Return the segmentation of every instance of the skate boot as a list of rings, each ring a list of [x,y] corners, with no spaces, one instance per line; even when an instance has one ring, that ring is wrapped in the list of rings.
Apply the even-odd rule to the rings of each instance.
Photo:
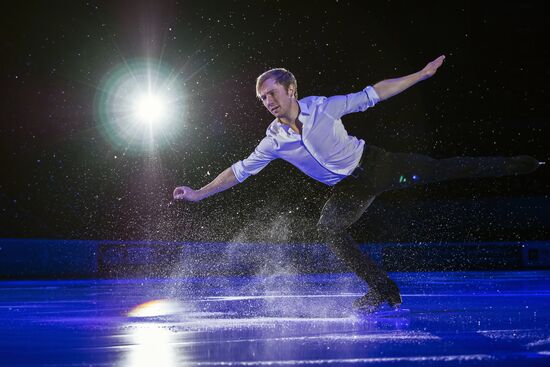
[[[383,287],[379,287],[375,289],[371,289],[367,294],[357,299],[353,303],[353,307],[364,312],[370,313],[378,311],[385,303],[394,308],[400,307],[402,300],[401,295],[397,286],[392,280],[389,279]]]
[[[542,165],[546,162],[540,162],[534,158],[530,156],[524,155],[520,155],[522,156],[518,156],[512,157],[507,159],[506,165],[506,169],[509,175],[517,175],[528,174],[533,172],[538,169]]]

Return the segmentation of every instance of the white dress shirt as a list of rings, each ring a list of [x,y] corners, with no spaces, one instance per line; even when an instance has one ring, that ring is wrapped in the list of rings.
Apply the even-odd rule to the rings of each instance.
[[[379,97],[373,87],[369,86],[360,92],[329,97],[310,96],[299,100],[300,113],[298,118],[302,125],[302,134],[295,133],[290,127],[281,123],[276,118],[268,127],[265,136],[248,158],[234,163],[231,167],[238,181],[242,182],[251,175],[259,172],[274,159],[281,158],[292,164],[310,177],[328,185],[334,185],[344,178],[350,175],[359,164],[365,144],[363,140],[349,135],[342,124],[341,117],[349,113],[363,111],[379,102]]]

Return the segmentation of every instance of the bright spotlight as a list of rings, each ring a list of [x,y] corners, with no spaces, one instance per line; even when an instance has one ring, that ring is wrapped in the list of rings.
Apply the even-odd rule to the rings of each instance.
[[[95,102],[101,130],[114,145],[127,150],[148,150],[161,148],[172,143],[176,144],[181,141],[179,133],[184,129],[184,95],[178,73],[170,70],[166,65],[161,64],[158,60],[139,59],[119,65],[106,75],[99,87]]]
[[[150,94],[139,96],[134,105],[135,116],[139,121],[150,124],[158,123],[158,122],[162,123],[162,120],[166,112],[166,107],[164,103],[161,96]]]

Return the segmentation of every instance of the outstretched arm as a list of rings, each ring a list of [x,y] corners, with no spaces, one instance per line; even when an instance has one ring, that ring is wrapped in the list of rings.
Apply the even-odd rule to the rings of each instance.
[[[173,198],[176,200],[185,200],[193,202],[199,201],[210,196],[220,192],[226,190],[240,182],[236,178],[231,168],[229,167],[220,174],[210,183],[198,190],[193,190],[192,188],[185,186],[176,187],[173,193]]]
[[[429,78],[435,74],[437,70],[442,64],[446,56],[442,55],[429,63],[421,70],[415,73],[399,78],[383,80],[384,81],[379,82],[373,86],[381,100],[385,100],[395,95],[400,93],[418,82]]]

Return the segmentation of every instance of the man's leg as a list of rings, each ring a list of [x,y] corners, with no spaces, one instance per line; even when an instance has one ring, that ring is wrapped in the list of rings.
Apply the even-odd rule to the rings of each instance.
[[[343,189],[337,189],[325,205],[318,223],[318,229],[335,255],[369,285],[370,290],[368,294],[354,302],[354,306],[374,312],[382,303],[387,302],[394,307],[402,303],[398,287],[388,276],[386,272],[364,253],[360,250],[359,246],[346,231],[349,226],[359,219],[374,200],[376,196],[366,194],[367,188],[363,187],[363,192],[358,191],[349,185],[345,185]]]
[[[370,147],[376,152],[370,155],[376,159],[367,159],[364,166],[367,175],[372,175],[374,192],[380,193],[386,191],[418,185],[463,178],[492,177],[526,174],[533,172],[539,167],[539,161],[529,156],[501,157],[456,157],[444,159],[435,159],[425,155],[410,153],[391,153],[375,147]]]
[[[527,174],[537,169],[540,163],[530,156],[505,157],[459,157],[437,160],[425,155],[405,153],[389,153],[372,145],[364,154],[364,160],[361,166],[362,172],[359,178],[348,177],[336,186],[336,191],[324,206],[318,225],[319,229],[335,254],[351,269],[369,285],[371,292],[357,301],[359,306],[365,305],[374,309],[384,302],[394,305],[402,303],[398,288],[385,271],[360,250],[357,244],[345,230],[360,218],[374,200],[376,195],[386,191],[435,182],[470,177],[495,177],[508,175]]]

